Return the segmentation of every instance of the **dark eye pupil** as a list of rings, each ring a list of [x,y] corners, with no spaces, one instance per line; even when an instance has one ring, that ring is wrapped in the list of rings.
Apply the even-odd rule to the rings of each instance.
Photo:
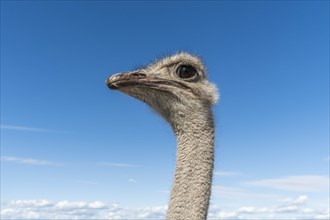
[[[180,66],[177,70],[177,75],[181,78],[185,79],[194,77],[196,73],[196,71],[192,66],[184,65],[182,66]]]

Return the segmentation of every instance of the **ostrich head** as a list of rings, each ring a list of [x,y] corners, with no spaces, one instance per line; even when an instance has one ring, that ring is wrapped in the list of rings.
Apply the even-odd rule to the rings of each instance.
[[[111,76],[106,80],[106,84],[110,89],[117,90],[136,98],[146,103],[162,115],[170,123],[177,120],[192,112],[208,109],[217,101],[218,95],[217,90],[214,84],[208,82],[206,74],[206,69],[199,58],[191,54],[182,52],[156,61],[145,68],[133,70],[128,72],[118,73]]]

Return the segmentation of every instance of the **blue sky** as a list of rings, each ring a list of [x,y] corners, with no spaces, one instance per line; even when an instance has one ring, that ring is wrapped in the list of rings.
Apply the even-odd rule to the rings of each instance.
[[[205,2],[143,1],[1,1],[1,214],[3,218],[116,218],[147,217],[164,218],[175,166],[176,141],[169,126],[143,103],[118,92],[109,91],[103,82],[109,75],[132,69],[141,64],[147,64],[157,57],[183,50],[199,54],[207,66],[210,80],[220,88],[221,100],[214,108],[216,123],[216,151],[215,174],[211,203],[210,218],[239,218],[262,217],[267,219],[288,217],[326,219],[329,215],[329,1],[209,1]]]

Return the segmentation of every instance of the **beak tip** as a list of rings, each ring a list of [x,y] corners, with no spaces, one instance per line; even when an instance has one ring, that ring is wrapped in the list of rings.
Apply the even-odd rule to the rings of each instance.
[[[114,83],[110,82],[112,81],[108,79],[105,81],[106,86],[110,89],[113,90],[118,89],[118,86]]]

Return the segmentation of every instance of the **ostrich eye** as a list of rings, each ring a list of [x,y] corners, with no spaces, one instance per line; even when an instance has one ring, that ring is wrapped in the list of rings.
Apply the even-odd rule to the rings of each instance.
[[[187,79],[192,78],[197,75],[195,68],[191,67],[193,66],[187,65],[182,65],[181,67],[180,65],[176,71],[177,76],[183,79]]]

